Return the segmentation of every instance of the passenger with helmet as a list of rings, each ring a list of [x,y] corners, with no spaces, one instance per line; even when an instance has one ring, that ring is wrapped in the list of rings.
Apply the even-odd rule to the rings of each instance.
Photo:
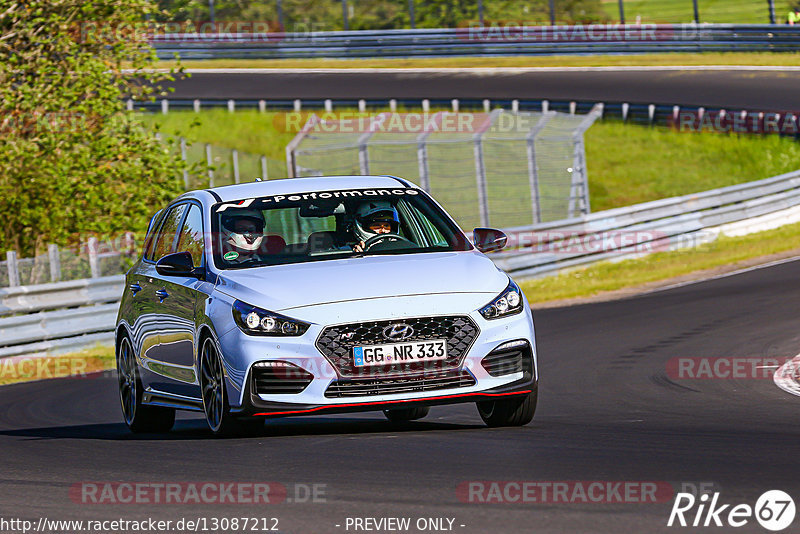
[[[383,200],[371,200],[361,203],[356,210],[353,226],[353,232],[358,242],[352,247],[354,252],[365,252],[365,244],[369,239],[382,234],[398,234],[400,222],[396,208],[389,201]]]
[[[252,261],[257,261],[261,259],[258,253],[264,239],[265,220],[262,212],[254,209],[231,209],[222,213],[221,220],[223,258],[229,263],[236,264]]]

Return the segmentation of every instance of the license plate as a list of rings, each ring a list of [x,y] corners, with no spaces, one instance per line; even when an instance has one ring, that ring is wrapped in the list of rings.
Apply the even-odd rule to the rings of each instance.
[[[359,346],[353,348],[354,362],[354,367],[363,367],[379,365],[389,365],[443,360],[447,358],[447,351],[446,340],[429,340],[425,341]]]

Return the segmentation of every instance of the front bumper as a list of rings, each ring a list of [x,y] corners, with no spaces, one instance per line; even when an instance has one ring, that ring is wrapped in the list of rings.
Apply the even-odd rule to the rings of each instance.
[[[273,417],[366,411],[482,401],[535,393],[538,386],[538,373],[534,331],[531,313],[527,305],[521,314],[488,322],[476,312],[467,315],[479,326],[479,333],[455,370],[472,376],[472,385],[449,388],[384,394],[380,392],[359,396],[332,397],[329,392],[332,383],[346,381],[352,377],[342,376],[314,343],[325,325],[314,325],[302,336],[295,338],[272,338],[247,336],[236,328],[220,338],[221,351],[225,357],[232,411],[237,414]],[[257,394],[254,387],[253,364],[265,361],[289,362],[314,376],[299,394]],[[503,344],[521,340],[527,342],[527,362],[525,369],[493,377],[482,364],[483,358]]]

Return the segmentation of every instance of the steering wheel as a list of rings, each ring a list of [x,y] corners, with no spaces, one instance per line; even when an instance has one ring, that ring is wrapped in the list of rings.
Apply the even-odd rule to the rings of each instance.
[[[385,242],[401,242],[399,247],[394,246],[390,248],[402,248],[402,245],[406,244],[415,245],[413,242],[397,234],[391,233],[386,233],[373,236],[366,240],[363,249],[365,252],[377,244]]]

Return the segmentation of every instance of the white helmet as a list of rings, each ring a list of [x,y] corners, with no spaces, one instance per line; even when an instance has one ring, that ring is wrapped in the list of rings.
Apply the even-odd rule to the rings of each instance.
[[[369,229],[369,224],[377,221],[390,223],[391,233],[397,234],[399,230],[399,217],[396,209],[388,200],[372,200],[361,203],[356,211],[353,231],[357,239],[361,241],[366,241],[377,234]]]
[[[252,252],[257,250],[261,245],[264,238],[264,231],[265,221],[262,211],[251,209],[233,209],[223,213],[221,219],[223,244],[229,246],[233,251],[240,252]],[[236,232],[236,221],[244,220],[254,223],[256,228],[254,232]]]

